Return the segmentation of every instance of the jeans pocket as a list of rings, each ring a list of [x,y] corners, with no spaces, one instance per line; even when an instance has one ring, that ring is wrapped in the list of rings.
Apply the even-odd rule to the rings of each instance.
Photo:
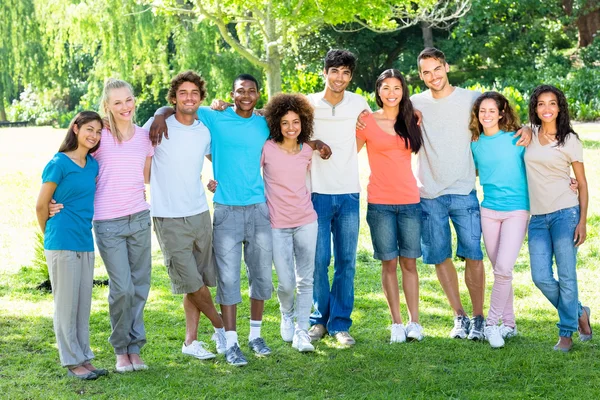
[[[478,208],[471,208],[473,209],[469,209],[471,233],[471,238],[475,240],[477,240],[481,238],[481,216],[480,209]]]
[[[423,244],[428,245],[432,244],[431,243],[431,215],[425,212],[422,212],[421,227],[421,238],[423,242]]]
[[[227,219],[230,213],[230,210],[226,207],[215,207],[213,217],[213,229],[215,229],[219,227],[224,224],[224,223]]]
[[[360,194],[358,193],[351,193],[347,196],[352,200],[358,202],[360,199]]]

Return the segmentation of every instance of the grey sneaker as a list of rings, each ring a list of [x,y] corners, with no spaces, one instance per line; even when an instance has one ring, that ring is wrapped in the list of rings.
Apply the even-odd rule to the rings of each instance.
[[[356,343],[354,338],[346,331],[339,331],[341,332],[337,332],[334,336],[338,342],[342,345],[347,346],[351,346],[355,344]]]
[[[248,362],[237,343],[233,345],[233,346],[226,350],[225,357],[226,355],[226,361],[230,364],[234,366],[245,366]]]
[[[450,333],[450,337],[453,338],[466,339],[469,332],[470,325],[470,321],[468,316],[459,316],[454,317],[454,326]]]
[[[224,333],[220,333],[216,332],[212,335],[212,339],[215,343],[218,355],[219,354],[224,354],[226,351],[227,342],[226,337]]]
[[[254,351],[257,356],[265,356],[271,354],[271,350],[266,344],[263,338],[262,337],[258,337],[249,342],[249,347]]]
[[[293,318],[293,314],[289,314],[281,313],[280,332],[283,341],[288,342],[292,342],[295,330]]]
[[[506,339],[511,338],[517,336],[518,332],[517,330],[517,326],[511,327],[510,327],[503,324],[500,326],[500,330],[502,337],[502,338]]]
[[[323,324],[315,324],[310,328],[308,332],[309,336],[311,339],[311,341],[317,341],[321,339],[328,332]]]
[[[483,316],[479,315],[471,318],[471,327],[468,336],[468,340],[484,340],[485,336],[484,335],[485,321]]]

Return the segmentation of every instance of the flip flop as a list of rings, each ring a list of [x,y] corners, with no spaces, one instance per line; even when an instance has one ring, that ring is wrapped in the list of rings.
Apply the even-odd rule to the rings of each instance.
[[[587,321],[590,328],[590,334],[586,334],[582,333],[582,330],[578,327],[579,336],[580,342],[584,342],[592,340],[593,334],[591,323],[591,312],[589,307],[585,306],[581,308],[583,308],[587,315]]]

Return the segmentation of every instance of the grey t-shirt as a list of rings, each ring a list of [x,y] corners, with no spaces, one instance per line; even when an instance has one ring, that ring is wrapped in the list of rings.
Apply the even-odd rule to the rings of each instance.
[[[467,195],[475,188],[475,169],[470,146],[471,140],[471,133],[469,129],[469,123],[472,106],[481,93],[456,87],[449,96],[439,99],[433,99],[430,90],[411,96],[411,100],[415,108],[423,114],[422,128],[423,136],[423,145],[418,154],[417,165],[417,179],[421,197],[431,199],[447,194]]]

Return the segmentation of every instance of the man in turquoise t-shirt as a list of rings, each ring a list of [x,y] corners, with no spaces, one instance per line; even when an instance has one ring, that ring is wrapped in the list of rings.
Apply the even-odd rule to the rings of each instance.
[[[256,354],[262,356],[270,354],[271,350],[260,335],[264,303],[272,294],[272,240],[269,214],[264,193],[264,185],[260,170],[260,159],[263,145],[270,134],[264,117],[254,114],[254,108],[259,97],[259,84],[252,75],[243,74],[234,79],[231,95],[235,106],[224,111],[216,111],[203,107],[198,110],[198,117],[211,131],[211,151],[215,179],[218,183],[214,198],[213,245],[218,276],[216,301],[220,304],[227,342],[226,358],[230,364],[238,366],[247,364],[247,360],[239,348],[236,327],[237,304],[241,302],[240,275],[242,247],[248,274],[251,310],[249,346]],[[159,110],[151,129],[152,142],[160,141],[158,132],[166,132],[165,118],[172,112],[170,107]]]

